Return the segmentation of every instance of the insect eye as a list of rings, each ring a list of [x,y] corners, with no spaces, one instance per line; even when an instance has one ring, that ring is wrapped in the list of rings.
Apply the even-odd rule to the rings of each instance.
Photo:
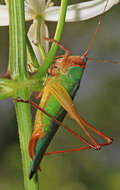
[[[81,56],[82,62],[86,63],[88,59],[87,57],[83,56]]]

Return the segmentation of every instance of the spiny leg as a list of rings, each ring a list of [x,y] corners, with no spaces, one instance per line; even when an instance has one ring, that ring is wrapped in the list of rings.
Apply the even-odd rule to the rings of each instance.
[[[52,42],[56,43],[59,47],[65,51],[65,53],[64,58],[69,56],[70,52],[68,49],[63,46],[58,42],[55,40],[50,38],[44,37],[44,39],[49,41]],[[57,55],[57,57],[58,57],[58,56]]]
[[[76,133],[72,130],[67,127],[62,123],[59,121],[53,116],[47,112],[38,105],[33,102],[34,101],[28,100],[24,100],[20,98],[17,98],[17,102],[22,102],[31,104],[33,106],[41,111],[56,122],[57,124],[61,126],[69,132],[75,136],[80,140],[85,143],[89,145],[90,148],[94,148],[95,150],[95,146],[91,144],[85,139]],[[83,148],[79,148],[79,150],[86,149],[88,149],[88,147],[81,147]],[[99,144],[102,146],[109,145],[106,143],[104,144]]]

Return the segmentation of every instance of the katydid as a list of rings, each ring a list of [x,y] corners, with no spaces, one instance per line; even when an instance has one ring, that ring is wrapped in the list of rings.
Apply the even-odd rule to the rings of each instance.
[[[29,101],[18,99],[18,101],[23,101],[23,102],[32,104],[35,107],[39,109],[37,112],[34,126],[34,130],[32,136],[30,140],[29,149],[29,154],[32,160],[30,174],[29,178],[31,179],[33,175],[39,167],[39,165],[44,155],[54,154],[66,152],[70,152],[93,148],[95,149],[99,149],[103,146],[108,145],[112,143],[112,138],[109,137],[97,130],[92,126],[82,119],[77,112],[73,103],[72,100],[80,84],[81,78],[83,74],[87,59],[86,57],[87,53],[82,56],[69,56],[69,51],[60,44],[54,40],[45,38],[48,40],[56,43],[65,51],[65,55],[60,56],[55,59],[55,63],[50,66],[49,71],[49,75],[46,81],[42,92],[40,92],[41,96],[40,107],[31,101]],[[88,145],[88,146],[60,151],[46,153],[46,150],[50,142],[58,128],[58,125],[53,125],[53,120],[58,119],[62,121],[65,116],[66,112],[68,113],[71,118],[75,120],[84,131],[89,138],[91,142],[89,142],[85,139],[77,134],[73,131],[69,129],[61,123],[55,122],[60,125],[82,141]],[[96,141],[88,131],[86,128],[88,128],[95,133],[104,138],[107,142],[103,144],[96,143]],[[40,111],[42,107],[43,112],[52,114],[49,119],[46,115]]]

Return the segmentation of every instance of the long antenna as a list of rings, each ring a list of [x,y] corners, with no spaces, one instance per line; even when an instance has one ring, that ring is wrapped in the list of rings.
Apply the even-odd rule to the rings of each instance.
[[[107,0],[102,14],[101,13],[99,21],[96,27],[96,29],[91,40],[89,45],[88,48],[83,55],[85,58],[88,54],[88,53],[90,50],[95,39],[97,33],[99,29],[101,24],[101,20],[103,19],[105,10],[106,10],[107,5],[109,0]]]
[[[105,63],[109,63],[116,64],[120,64],[120,61],[106,60],[107,59],[98,58],[94,58],[88,57],[87,60],[92,61],[97,61]]]

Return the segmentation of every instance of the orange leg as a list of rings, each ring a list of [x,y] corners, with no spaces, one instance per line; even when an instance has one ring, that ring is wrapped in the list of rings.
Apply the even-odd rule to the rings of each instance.
[[[20,98],[18,98],[17,101],[20,102],[28,103],[30,104],[41,111],[56,122],[57,124],[61,126],[69,132],[75,136],[80,140],[86,144],[89,145],[84,147],[78,148],[65,150],[61,151],[51,152],[45,153],[45,155],[56,154],[66,152],[70,152],[77,151],[85,149],[89,149],[93,148],[96,149],[96,147],[88,142],[88,141],[76,133],[72,130],[67,127],[62,123],[59,121],[54,117],[48,113],[38,105],[33,102],[30,100],[24,100]],[[84,124],[93,131],[100,136],[101,136],[108,141],[106,142],[108,143],[100,144],[99,143],[100,147],[105,146],[111,144],[113,140],[111,140],[113,139],[109,137],[99,131],[92,126],[87,123],[82,119],[81,118],[81,123]],[[32,146],[33,146],[32,150],[34,151],[31,153],[30,152],[31,156],[32,157],[33,157],[35,152],[35,147],[37,139],[40,138],[39,135],[40,134],[36,134],[34,138],[33,137],[33,141],[35,141]],[[31,140],[31,142],[30,145],[32,142]]]
[[[113,139],[104,134],[96,129],[91,125],[89,124],[84,120],[80,117],[81,123],[87,127],[92,131],[102,137],[106,140],[108,145],[112,143]]]
[[[63,150],[51,152],[47,152],[43,155],[47,155],[45,156],[50,155],[59,154],[63,153],[76,152],[77,151],[90,149],[93,147],[88,146],[84,146],[86,147],[74,148]],[[108,143],[104,143],[99,145],[102,147],[103,146],[110,145]]]
[[[111,137],[107,136],[96,129],[92,126],[82,119],[81,120],[82,124],[84,124],[95,133],[104,138],[107,142],[105,143],[99,144],[100,147],[107,146],[105,145],[110,145],[113,141],[113,139]],[[63,150],[51,152],[46,152],[45,155],[50,155],[64,153],[73,152],[83,150],[90,149],[93,147],[89,146],[84,146],[86,147],[74,148]],[[68,129],[65,127],[63,128],[70,132],[75,136],[77,135],[72,133],[74,132],[72,130],[72,132],[68,130],[69,128]],[[83,139],[82,141],[84,142]]]
[[[65,51],[65,54],[64,55],[56,56],[55,60],[54,58],[54,62],[55,64],[58,58],[63,58],[62,61],[63,64],[62,67],[63,68],[66,66],[67,60],[70,54],[70,51],[58,42],[55,40],[50,38],[44,37],[44,39],[49,41],[52,42],[56,43],[61,49]],[[50,76],[54,76],[54,75],[49,69],[49,73],[52,75]]]
[[[65,53],[64,58],[69,56],[70,52],[68,49],[63,46],[58,42],[55,40],[50,38],[44,37],[44,39],[49,41],[52,42],[56,43],[59,47],[65,51]],[[58,56],[57,57],[58,59]],[[60,55],[60,57],[61,57],[61,56]]]

